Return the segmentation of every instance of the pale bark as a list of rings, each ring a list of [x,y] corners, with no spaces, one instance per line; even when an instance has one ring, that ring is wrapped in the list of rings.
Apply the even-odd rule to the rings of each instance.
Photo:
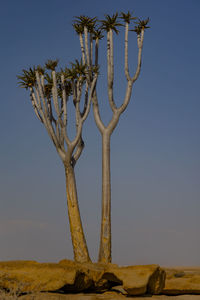
[[[76,110],[76,133],[74,139],[70,140],[67,134],[67,105],[68,97],[65,90],[64,83],[64,75],[61,75],[62,91],[62,99],[58,99],[57,80],[55,71],[52,71],[53,86],[52,89],[52,97],[45,97],[44,88],[44,76],[36,72],[36,79],[37,83],[34,88],[30,87],[31,96],[31,100],[35,113],[38,118],[44,125],[50,137],[54,144],[59,155],[63,162],[65,169],[68,210],[71,234],[74,254],[74,258],[76,261],[81,263],[90,261],[88,250],[84,234],[79,210],[76,185],[74,170],[74,167],[81,154],[84,147],[84,143],[82,139],[82,130],[83,124],[89,113],[92,99],[95,88],[98,75],[96,73],[91,81],[86,83],[86,92],[83,113],[80,112],[80,102],[83,86],[83,81],[80,77],[74,86],[74,102]],[[55,117],[53,116],[52,109],[54,105]],[[65,142],[66,144],[66,150],[65,147]]]
[[[68,101],[65,89],[63,88],[62,94],[63,100],[63,110],[64,114],[63,119],[63,127],[66,128],[67,122],[67,101]],[[61,81],[64,88],[64,76],[62,73],[61,77]]]
[[[129,72],[128,61],[128,35],[129,27],[129,23],[127,22],[125,26],[125,73],[127,81],[130,81],[131,79]]]
[[[39,110],[36,99],[35,98],[33,91],[33,88],[30,88],[30,93],[31,91],[30,96],[32,105],[35,113],[37,117],[40,121],[42,124],[43,122],[43,120],[39,112]]]
[[[93,110],[95,121],[96,124],[100,132],[103,133],[106,127],[104,125],[101,119],[99,111],[99,107],[98,102],[97,93],[95,90],[94,95],[94,96],[92,100],[93,100]]]
[[[83,64],[87,63],[85,61],[85,52],[83,40],[83,36],[80,32],[79,37],[80,43],[82,56]]]
[[[99,44],[99,40],[98,37],[95,41],[95,66],[98,66],[98,52]]]
[[[67,200],[68,212],[70,228],[71,235],[73,247],[74,257],[75,261],[82,263],[91,261],[90,260],[90,259],[86,242],[83,230],[80,214],[78,203],[77,192],[74,170],[74,169],[69,162],[68,164],[65,165],[66,184]]]
[[[113,33],[111,29],[110,30],[107,35],[107,56],[108,80],[108,97],[110,106],[113,112],[116,110],[116,107],[113,96],[113,90],[114,72],[113,54]]]
[[[54,106],[57,116],[58,120],[60,117],[60,111],[58,101],[57,83],[56,76],[56,72],[54,71],[52,71],[53,84],[52,91],[52,95]]]
[[[90,64],[90,57],[88,43],[88,30],[86,26],[84,26],[84,32],[85,42],[85,46],[86,58],[87,64],[90,68],[91,65]]]
[[[111,182],[110,173],[110,135],[106,132],[105,131],[102,135],[102,199],[101,232],[100,244],[99,253],[99,260],[100,262],[105,263],[111,262],[111,187],[110,180]]]
[[[93,63],[93,40],[92,33],[90,33],[90,47],[89,52],[90,62],[91,67]]]
[[[82,135],[79,140],[79,142],[77,146],[73,156],[74,160],[74,164],[75,164],[81,155],[84,148],[84,142],[82,138]]]
[[[59,144],[58,137],[57,137],[53,127],[48,116],[48,113],[44,107],[42,107],[40,97],[40,95],[37,88],[35,88],[35,94],[32,89],[32,96],[34,100],[35,98],[35,103],[38,103],[37,106],[39,112],[41,116],[43,123],[45,127],[57,150],[61,158],[62,160],[63,158],[63,154],[61,151]],[[59,152],[58,150],[59,148]]]
[[[111,120],[107,126],[104,125],[102,121],[100,116],[97,95],[96,89],[93,98],[93,111],[96,124],[101,133],[102,137],[102,205],[101,228],[100,244],[99,253],[99,262],[106,263],[111,262],[111,192],[110,157],[110,141],[111,135],[118,123],[120,116],[125,110],[127,107],[131,97],[132,89],[134,83],[138,78],[140,73],[141,67],[141,60],[142,50],[144,35],[144,30],[142,29],[141,33],[138,37],[138,61],[136,71],[133,77],[131,78],[129,73],[128,64],[128,32],[129,26],[126,22],[125,29],[125,75],[127,80],[127,84],[126,93],[123,102],[120,107],[117,108],[114,101],[113,90],[114,74],[113,51],[113,34],[112,30],[108,31],[107,36],[107,70],[108,92],[108,98],[110,106],[113,112],[113,115]],[[95,52],[98,54],[98,51]]]

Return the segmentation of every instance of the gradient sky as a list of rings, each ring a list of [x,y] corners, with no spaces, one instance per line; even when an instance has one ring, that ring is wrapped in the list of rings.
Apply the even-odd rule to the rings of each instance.
[[[118,11],[134,11],[137,16],[151,19],[151,29],[145,32],[142,70],[139,78],[134,87],[130,105],[123,115],[112,137],[111,154],[112,189],[112,224],[113,262],[121,264],[146,264],[157,263],[163,265],[200,265],[200,217],[200,186],[199,182],[200,164],[200,117],[200,78],[199,74],[200,64],[200,0],[194,0],[142,0],[118,0],[112,1],[78,0],[74,1],[60,0],[31,0],[1,1],[0,18],[0,35],[1,39],[0,74],[1,103],[0,118],[0,260],[26,259],[42,261],[58,261],[64,258],[73,258],[67,214],[64,169],[53,145],[43,127],[34,114],[29,98],[29,93],[17,86],[16,76],[22,69],[33,65],[42,64],[48,59],[59,58],[62,66],[80,57],[79,41],[71,26],[73,17],[83,14],[103,18],[105,14],[112,14]],[[95,261],[98,255],[101,205],[101,141],[91,113],[85,125],[83,134],[86,145],[83,154],[76,165],[76,173],[80,206],[85,231],[91,256]],[[119,104],[123,98],[125,87],[123,68],[123,34],[114,37],[115,41],[116,82],[115,89],[116,100]],[[103,119],[107,121],[110,117],[107,106],[105,58],[105,45],[103,41],[100,56],[101,65],[99,83],[99,97]],[[136,36],[131,34],[129,54],[132,74],[136,63]]]

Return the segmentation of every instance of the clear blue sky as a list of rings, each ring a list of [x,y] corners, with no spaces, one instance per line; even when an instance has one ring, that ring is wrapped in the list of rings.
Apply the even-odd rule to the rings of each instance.
[[[45,130],[34,115],[28,94],[25,90],[18,88],[16,76],[24,68],[42,63],[49,58],[60,58],[61,66],[80,56],[79,41],[71,26],[73,17],[83,14],[103,18],[104,14],[112,14],[118,11],[134,11],[137,16],[151,19],[151,29],[145,33],[142,72],[134,87],[130,105],[122,117],[112,137],[111,163],[112,171],[112,224],[113,262],[121,264],[142,264],[157,263],[163,265],[200,265],[200,217],[200,186],[199,182],[200,164],[200,96],[199,56],[200,50],[200,0],[170,0],[166,1],[150,0],[81,1],[51,0],[17,1],[11,0],[1,2],[0,17],[1,54],[0,59],[0,87],[1,91],[0,128],[0,260],[23,259],[33,259],[41,261],[57,261],[61,259],[73,257],[67,215],[64,172],[62,164]],[[97,259],[100,225],[101,199],[101,142],[91,114],[84,127],[85,150],[77,165],[76,170],[80,207],[89,248],[92,258]],[[123,56],[123,35],[115,36],[116,79],[115,92],[117,103],[122,100],[124,91]],[[103,43],[101,51],[101,69],[99,94],[103,118],[107,120],[110,116],[106,107],[107,95],[104,85],[106,77],[105,62],[105,48]],[[136,63],[135,35],[130,42],[130,64],[133,71]]]

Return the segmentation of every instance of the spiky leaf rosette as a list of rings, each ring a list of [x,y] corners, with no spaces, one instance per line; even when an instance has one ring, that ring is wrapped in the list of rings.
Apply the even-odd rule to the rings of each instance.
[[[117,35],[119,32],[120,31],[116,28],[123,25],[122,24],[118,22],[118,13],[116,13],[111,16],[107,14],[106,16],[105,14],[105,20],[102,20],[100,21],[102,25],[101,24],[101,29],[107,31],[105,32],[109,32],[110,29],[114,31]]]
[[[45,68],[39,65],[38,65],[36,69],[38,71],[39,75],[44,75],[45,71]]]
[[[149,26],[145,26],[148,24],[150,20],[148,17],[146,20],[144,20],[138,19],[138,22],[135,23],[139,25],[138,26],[142,28],[143,29],[151,28]]]
[[[47,73],[45,73],[45,82],[44,89],[45,97],[50,98],[52,94],[53,81],[52,76]]]
[[[100,69],[99,65],[95,66],[92,66],[91,71],[92,69],[92,75],[94,76],[96,74],[100,75],[98,74],[100,73],[99,70]]]
[[[84,32],[84,27],[86,27],[91,34],[95,29],[96,21],[97,21],[96,17],[92,18],[91,18],[87,16],[82,15],[80,16],[74,18],[76,18],[73,24],[73,26],[75,30],[78,34],[80,34]]]
[[[78,77],[81,76],[85,77],[86,73],[86,65],[82,63],[82,59],[81,58],[80,62],[76,59],[74,63],[72,61],[71,63],[72,69],[76,72]]]
[[[137,35],[141,35],[140,34],[143,28],[143,30],[150,28],[151,27],[146,25],[149,23],[149,18],[148,18],[145,20],[138,19],[138,22],[134,22],[138,25],[134,27],[136,28],[129,30],[132,31],[133,31],[137,33]]]
[[[17,77],[19,80],[19,84],[22,88],[26,88],[27,89],[34,86],[36,82],[36,76],[35,72],[36,70],[34,66],[33,68],[29,68],[28,70],[23,69],[22,71],[22,75],[18,75]]]
[[[130,24],[131,19],[132,20],[136,20],[137,18],[138,17],[133,17],[131,12],[129,10],[127,13],[121,12],[120,17],[120,18],[124,20],[124,22]]]
[[[45,64],[46,69],[53,71],[54,71],[58,64],[59,60],[58,59],[54,60],[50,60],[50,58]]]
[[[102,30],[100,29],[95,29],[93,32],[93,39],[96,40],[98,39],[99,40],[103,38],[105,36],[102,34]]]
[[[138,36],[140,34],[142,29],[144,30],[149,28],[151,27],[146,25],[149,23],[150,19],[148,18],[145,20],[138,19],[138,22],[136,22],[137,26],[134,26],[136,27],[132,30],[129,31],[133,31],[137,33]]]
[[[71,25],[75,28],[74,29],[78,35],[81,34],[85,33],[84,32],[84,27],[82,25],[75,22]]]
[[[72,83],[69,81],[65,81],[63,88],[64,88],[67,96],[73,95],[72,94]]]

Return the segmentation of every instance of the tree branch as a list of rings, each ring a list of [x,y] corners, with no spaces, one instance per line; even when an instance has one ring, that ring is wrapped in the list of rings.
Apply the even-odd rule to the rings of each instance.
[[[134,76],[129,80],[128,81],[127,85],[126,94],[122,105],[117,109],[120,113],[121,114],[126,108],[127,107],[130,100],[132,89],[133,83],[138,79],[140,72],[141,68],[142,52],[143,43],[144,37],[144,29],[142,29],[141,32],[141,34],[138,34],[138,49],[139,47],[138,56],[138,62],[136,71]]]
[[[71,145],[73,149],[77,146],[77,144],[79,141],[81,136],[83,123],[86,119],[89,113],[90,109],[90,107],[94,91],[95,91],[96,83],[98,75],[99,74],[95,74],[95,75],[92,82],[90,90],[89,97],[86,110],[83,116],[81,118],[80,112],[80,108],[78,112],[78,110],[79,106],[76,107],[76,125],[77,123],[76,130],[76,135],[75,139],[71,142]]]
[[[92,33],[90,33],[90,49],[89,53],[90,59],[90,66],[92,66],[93,62],[93,42]]]
[[[111,28],[109,33],[110,35],[110,83],[113,88],[114,73],[114,67],[113,58],[114,60],[113,51],[113,32]]]
[[[80,107],[80,103],[82,92],[83,85],[82,81],[82,77],[80,77],[77,82],[76,87],[77,93],[76,93],[77,95],[75,104],[76,112],[76,126],[78,127],[80,122],[81,116]]]
[[[119,120],[119,118],[121,114],[119,110],[116,110],[113,114],[112,118],[107,127],[108,128],[106,128],[109,134],[110,136],[117,125]]]
[[[98,74],[96,73],[94,76],[91,86],[90,90],[89,97],[87,105],[85,112],[82,117],[81,119],[83,123],[85,121],[89,113],[92,99],[93,98],[96,86],[97,78],[98,78]]]
[[[131,80],[130,73],[129,75],[128,60],[128,36],[129,24],[130,23],[126,22],[125,29],[125,73],[127,80],[127,81]]]
[[[143,45],[144,35],[144,28],[143,30],[142,28],[141,33],[142,34],[138,35],[137,43],[138,41],[138,50],[139,48],[138,55],[138,61],[137,68],[135,74],[132,79],[133,84],[138,78],[140,73],[141,68],[142,52]]]
[[[83,36],[81,32],[79,35],[79,38],[80,42],[82,57],[83,62],[84,66],[86,62],[85,59],[85,52],[83,40]]]
[[[90,68],[91,65],[90,64],[90,59],[88,45],[88,30],[86,26],[84,26],[84,30],[85,44],[85,48],[86,56],[87,64]]]
[[[41,84],[43,93],[44,95],[44,91],[45,87],[43,86],[45,86],[44,81],[44,75],[42,73],[41,78]]]
[[[43,122],[44,125],[47,131],[57,150],[58,151],[60,147],[59,142],[59,141],[56,135],[53,127],[50,121],[48,116],[43,110],[42,106],[38,106],[40,115],[41,115]],[[37,97],[40,97],[39,93],[36,87],[35,89]],[[33,98],[36,99],[35,93],[33,91]],[[38,103],[41,102],[39,98],[38,100]]]
[[[43,123],[43,121],[42,117],[39,112],[38,104],[35,97],[32,86],[30,89],[30,97],[32,105],[34,109],[34,111],[39,120]]]
[[[82,136],[81,136],[78,143],[76,150],[73,156],[74,161],[74,165],[75,165],[81,154],[84,148],[84,142],[82,138]]]
[[[96,90],[94,92],[94,96],[92,97],[93,107],[93,111],[96,125],[102,134],[105,129],[105,127],[102,121],[100,116],[99,109],[98,100]]]
[[[113,88],[114,72],[113,55],[113,33],[111,28],[107,34],[107,61],[108,67],[107,65],[108,71],[108,93],[109,103],[111,108],[113,112],[116,110],[116,106],[114,102],[113,95]]]
[[[58,97],[57,87],[56,72],[54,71],[52,71],[53,86],[52,87],[52,96],[55,110],[58,118],[60,118],[60,113],[61,113],[59,108]]]
[[[38,100],[38,102],[42,109],[41,101],[42,99],[43,109],[44,113],[47,118],[48,116],[48,112],[46,104],[44,95],[41,83],[40,78],[38,71],[36,71],[36,79],[38,88],[36,87],[35,86],[36,93],[38,97],[39,102]]]
[[[39,73],[36,70],[36,77],[38,88],[36,86],[35,89],[38,100],[38,106],[41,117],[42,115],[43,122],[47,131],[55,146],[60,156],[61,156],[61,148],[63,148],[62,145],[60,135],[60,131],[56,120],[53,118],[50,120],[47,107],[42,89]],[[56,130],[56,134],[52,125],[52,121],[54,122]],[[43,103],[43,107],[42,108],[41,102],[41,98]],[[63,160],[63,156],[62,154],[62,158]],[[35,95],[34,96],[36,99]]]
[[[99,44],[99,40],[98,37],[95,41],[95,66],[98,66],[98,52]]]
[[[126,108],[127,107],[130,100],[132,88],[133,83],[132,80],[130,81],[128,81],[126,90],[126,94],[122,105],[117,109],[120,113],[120,114],[123,113]]]
[[[81,113],[81,118],[83,116],[87,108],[88,100],[88,95],[89,85],[87,80],[86,82],[85,93],[84,100],[84,104],[83,111]]]
[[[48,116],[50,120],[51,123],[53,121],[55,125],[56,119],[55,119],[52,111],[52,107],[51,98],[50,97],[47,97],[47,102]]]
[[[65,84],[64,76],[62,73],[61,78],[61,80],[63,89],[62,89],[63,105],[64,114],[63,119],[63,124],[66,128],[67,122],[67,102],[68,98],[67,100],[68,96],[66,95]]]

